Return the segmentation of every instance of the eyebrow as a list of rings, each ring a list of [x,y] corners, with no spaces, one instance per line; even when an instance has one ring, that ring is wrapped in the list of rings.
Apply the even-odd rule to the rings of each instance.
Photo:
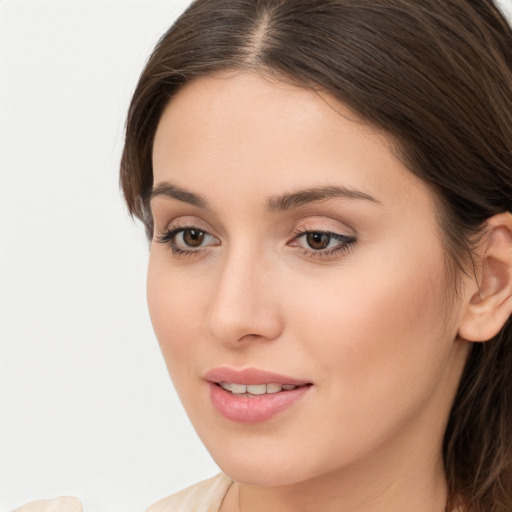
[[[271,212],[285,211],[309,203],[334,198],[356,199],[369,201],[380,204],[380,201],[365,193],[351,188],[339,186],[322,186],[320,187],[315,187],[295,192],[272,197],[267,202],[267,209]]]
[[[163,182],[153,187],[150,196],[150,201],[157,196],[164,196],[184,202],[203,209],[207,209],[208,205],[207,201],[199,195],[180,188],[167,182]]]
[[[339,198],[365,200],[380,204],[378,200],[366,193],[351,188],[340,186],[323,186],[309,188],[290,193],[287,193],[269,198],[266,204],[268,212],[277,212],[289,210],[309,203],[334,198]],[[209,209],[208,202],[201,196],[178,187],[167,182],[162,182],[154,187],[150,195],[150,200],[158,196],[164,196],[184,202],[202,209]]]

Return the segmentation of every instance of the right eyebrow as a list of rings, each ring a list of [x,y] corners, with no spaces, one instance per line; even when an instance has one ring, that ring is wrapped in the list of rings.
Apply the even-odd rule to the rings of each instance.
[[[203,209],[209,208],[207,201],[201,196],[178,187],[167,182],[162,182],[152,188],[150,196],[150,201],[156,197],[160,196],[164,196],[184,202],[193,206],[196,206]]]

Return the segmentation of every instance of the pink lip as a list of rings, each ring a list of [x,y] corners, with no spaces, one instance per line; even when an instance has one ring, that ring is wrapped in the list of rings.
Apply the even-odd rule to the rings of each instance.
[[[305,385],[311,383],[308,381],[300,380],[275,373],[253,368],[248,368],[241,370],[237,370],[227,367],[222,367],[211,370],[204,375],[204,380],[214,383],[226,382],[250,385],[254,385],[272,383],[283,385],[289,384],[299,386]]]
[[[208,372],[203,378],[209,383],[211,401],[217,412],[230,421],[247,424],[264,422],[296,403],[312,388],[309,382],[288,377],[270,372],[250,368],[243,370],[236,370],[229,368],[218,368]],[[272,383],[284,385],[288,384],[301,386],[293,390],[283,391],[276,393],[255,396],[235,395],[218,386],[220,382],[234,383],[252,385]]]

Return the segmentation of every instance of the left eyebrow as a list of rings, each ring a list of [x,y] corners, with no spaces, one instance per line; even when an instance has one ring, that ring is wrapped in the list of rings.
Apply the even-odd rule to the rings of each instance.
[[[319,187],[310,188],[291,193],[271,197],[267,202],[267,209],[271,212],[276,212],[288,210],[309,203],[334,198],[339,198],[365,200],[380,204],[380,201],[369,195],[363,192],[346,187],[334,186],[323,186]]]

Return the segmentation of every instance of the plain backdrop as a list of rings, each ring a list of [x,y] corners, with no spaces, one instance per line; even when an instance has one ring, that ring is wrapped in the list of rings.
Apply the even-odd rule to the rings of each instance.
[[[0,510],[5,512],[32,500],[72,494],[81,498],[85,512],[139,512],[158,499],[219,471],[197,438],[173,390],[150,325],[145,300],[147,246],[142,227],[131,221],[121,200],[118,185],[118,169],[126,110],[138,76],[156,41],[190,1],[186,0],[101,0],[0,0]],[[503,7],[512,13],[512,0],[503,0]]]
[[[118,184],[118,170],[126,111],[139,74],[157,40],[189,2],[185,0],[93,1],[1,0],[0,5],[0,510],[8,511],[28,501],[65,494],[81,497],[86,512],[141,512],[154,501],[219,471],[194,433],[173,390],[151,328],[145,300],[145,278],[148,249],[142,227],[131,221],[121,200]]]

